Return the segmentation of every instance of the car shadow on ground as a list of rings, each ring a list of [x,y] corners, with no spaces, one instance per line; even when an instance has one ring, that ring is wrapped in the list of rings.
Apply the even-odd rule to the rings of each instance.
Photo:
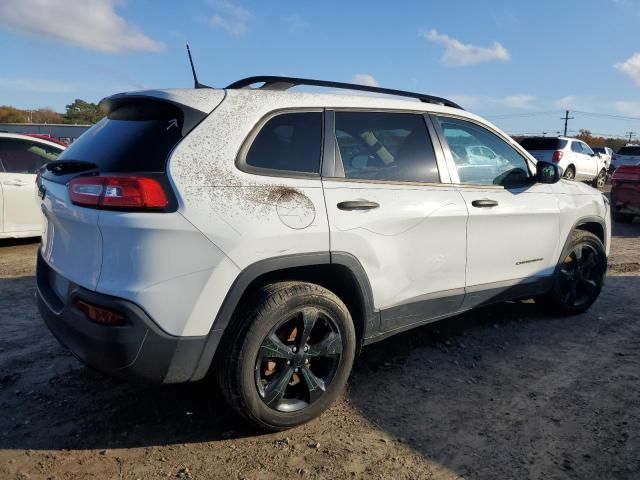
[[[509,479],[560,468],[578,475],[586,463],[597,461],[603,469],[613,465],[637,465],[633,452],[640,451],[640,437],[629,432],[640,431],[638,370],[639,324],[631,324],[628,304],[640,285],[639,277],[611,277],[599,301],[589,313],[565,319],[547,314],[533,303],[509,303],[486,308],[410,331],[365,348],[355,365],[347,395],[351,404],[370,422],[430,460],[471,478],[491,478],[495,472],[508,472]],[[258,435],[240,424],[214,388],[199,384],[160,387],[131,386],[84,368],[52,338],[35,311],[33,277],[0,279],[0,301],[5,307],[0,314],[0,410],[6,414],[0,419],[0,449],[106,449],[181,444]]]

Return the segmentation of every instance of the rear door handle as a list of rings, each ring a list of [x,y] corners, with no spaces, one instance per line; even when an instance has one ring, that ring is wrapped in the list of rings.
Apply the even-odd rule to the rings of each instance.
[[[493,207],[498,206],[498,202],[494,200],[488,199],[479,199],[481,200],[476,200],[472,201],[472,206],[479,208],[489,208]]]
[[[375,202],[364,200],[356,200],[354,201],[347,201],[341,202],[337,204],[337,208],[344,211],[359,210],[361,211],[374,209],[379,207],[379,204]]]
[[[3,184],[11,186],[23,186],[28,185],[28,182],[26,182],[22,180],[15,179],[13,180],[5,180],[3,183]]]

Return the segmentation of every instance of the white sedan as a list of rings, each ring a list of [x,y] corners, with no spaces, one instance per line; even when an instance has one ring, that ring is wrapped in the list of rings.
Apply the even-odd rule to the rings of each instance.
[[[36,194],[36,174],[38,169],[48,162],[56,159],[61,154],[65,147],[49,141],[20,134],[0,133],[0,238],[34,237],[41,235],[41,216],[40,207]]]

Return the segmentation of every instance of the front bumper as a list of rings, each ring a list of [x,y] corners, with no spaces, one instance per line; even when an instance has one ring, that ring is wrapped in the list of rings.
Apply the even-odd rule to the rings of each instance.
[[[62,284],[66,293],[60,294],[53,285],[60,276],[50,268],[38,251],[37,268],[37,302],[40,313],[49,329],[62,345],[68,348],[75,356],[88,365],[108,374],[131,379],[157,383],[177,383],[200,379],[206,371],[200,364],[209,337],[175,337],[161,330],[142,308],[129,301],[91,291],[63,279],[58,285]],[[93,304],[119,312],[127,318],[127,325],[118,327],[96,324],[89,320],[73,304],[76,298]]]

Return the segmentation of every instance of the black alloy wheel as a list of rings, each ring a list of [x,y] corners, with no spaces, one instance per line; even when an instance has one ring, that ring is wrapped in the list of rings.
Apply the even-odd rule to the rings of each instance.
[[[306,408],[320,399],[325,393],[336,373],[342,352],[342,338],[336,322],[327,311],[314,307],[305,307],[275,326],[263,340],[259,350],[255,366],[255,382],[260,396],[266,405],[281,412],[293,412]]]
[[[571,308],[580,309],[592,304],[599,295],[606,269],[606,261],[595,247],[586,243],[580,243],[574,247],[564,259],[559,269],[558,288],[561,299],[565,305]]]

